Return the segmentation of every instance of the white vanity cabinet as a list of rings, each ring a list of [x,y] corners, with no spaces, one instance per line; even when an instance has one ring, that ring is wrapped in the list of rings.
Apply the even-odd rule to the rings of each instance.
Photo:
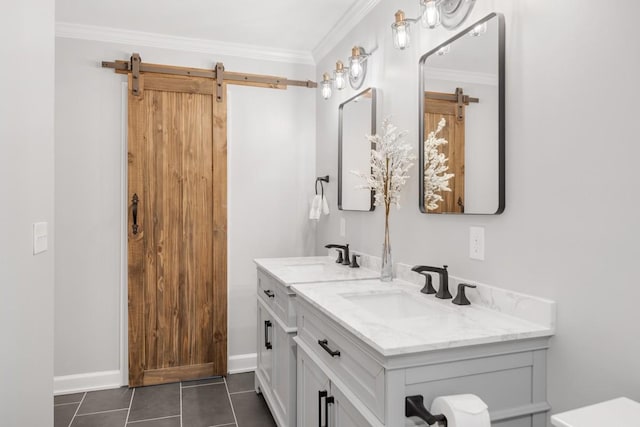
[[[270,408],[274,418],[280,427],[295,427],[296,411],[296,399],[295,392],[296,374],[295,370],[296,360],[296,348],[293,338],[296,333],[296,328],[287,323],[290,317],[295,319],[291,301],[294,295],[288,291],[286,287],[264,272],[258,271],[257,325],[257,369],[255,374],[256,384],[256,390],[262,392]]]
[[[255,260],[257,267],[257,367],[255,375],[255,386],[257,391],[262,393],[279,427],[296,427],[296,414],[296,344],[293,339],[297,334],[295,303],[295,295],[290,286],[295,283],[367,279],[376,277],[379,273],[363,268],[351,268],[336,263],[334,258],[324,257],[300,257],[298,258],[276,258]]]
[[[405,397],[421,394],[428,407],[437,396],[472,393],[477,395],[488,404],[493,427],[546,427],[550,407],[546,401],[546,353],[552,329],[486,310],[453,306],[449,302],[430,300],[425,303],[428,314],[422,318],[407,310],[407,318],[389,318],[393,302],[402,301],[397,297],[400,287],[394,290],[387,284],[377,285],[364,282],[295,286],[297,311],[298,425],[306,427],[325,426],[324,417],[328,415],[329,427],[346,426],[400,427],[427,426],[422,420],[405,418]],[[356,294],[363,296],[366,304],[372,303],[366,298],[383,292],[387,306],[370,313],[361,310],[362,305],[353,304]],[[321,394],[324,390],[333,401],[326,408]],[[419,294],[411,294],[411,298],[424,298]],[[496,334],[490,338],[486,333]],[[412,292],[419,292],[418,286]]]

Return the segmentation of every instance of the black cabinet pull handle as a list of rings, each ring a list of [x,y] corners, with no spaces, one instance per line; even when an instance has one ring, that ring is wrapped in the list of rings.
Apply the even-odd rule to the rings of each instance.
[[[330,349],[328,345],[328,341],[325,339],[323,340],[318,340],[318,344],[328,353],[333,357],[340,357],[340,353],[341,354],[339,350],[334,350]]]
[[[272,349],[272,345],[269,339],[269,329],[272,325],[271,321],[268,320],[264,322],[265,326],[264,332],[265,348],[268,349]]]
[[[134,193],[132,200],[132,215],[133,219],[132,232],[134,235],[138,233],[138,227],[137,220],[138,208],[139,198],[137,194],[138,193]]]
[[[329,418],[328,405],[334,403],[334,396],[328,396],[328,392],[326,390],[318,391],[318,427],[329,427]],[[323,397],[325,399],[324,403],[325,425],[322,424],[322,401]]]
[[[322,399],[327,397],[329,393],[325,390],[323,390],[318,392],[318,427],[324,427],[322,424]],[[326,414],[325,417],[326,419]]]
[[[270,298],[274,298],[275,296],[276,295],[272,292],[274,291],[268,290],[264,290],[263,292]]]
[[[325,426],[328,427],[329,427],[329,410],[328,405],[334,403],[334,397],[332,396],[327,396],[325,399],[325,418],[326,422]]]

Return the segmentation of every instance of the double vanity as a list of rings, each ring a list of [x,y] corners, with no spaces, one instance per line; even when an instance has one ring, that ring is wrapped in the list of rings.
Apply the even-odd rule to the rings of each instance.
[[[338,264],[330,257],[256,259],[258,283],[258,364],[256,372],[256,390],[262,392],[279,427],[410,426],[427,426],[419,417],[405,417],[405,399],[409,396],[422,396],[427,406],[438,396],[470,393],[479,396],[488,406],[493,427],[546,426],[549,408],[546,398],[546,355],[549,337],[554,334],[555,304],[551,301],[515,293],[477,283],[477,289],[466,289],[471,305],[454,305],[451,299],[441,299],[420,292],[426,277],[412,271],[410,265],[396,264],[396,278],[391,282],[380,282],[375,258],[363,255],[360,269]],[[449,287],[454,296],[460,282],[469,282],[450,276]]]
[[[338,261],[328,257],[256,259],[258,270],[258,361],[255,390],[262,392],[279,427],[425,426],[443,419],[446,415],[428,413],[433,402],[451,402],[464,393],[477,404],[474,409],[456,407],[457,411],[482,415],[481,421],[455,423],[456,413],[448,415],[449,427],[485,427],[489,424],[498,427],[546,427],[550,408],[546,400],[546,351],[555,327],[555,304],[551,301],[512,292],[450,276],[446,267],[394,265],[396,280],[381,283],[379,260],[362,254],[359,269],[356,258],[350,260],[347,245]],[[435,217],[444,214],[501,214],[505,207],[505,30],[503,15],[492,13],[467,27],[421,57],[419,88],[418,177],[420,210]],[[338,157],[338,207],[342,210],[369,212],[375,208],[373,191],[362,191],[361,172],[371,170],[371,151],[377,148],[362,137],[376,132],[377,90],[369,87],[342,103],[339,108]],[[409,25],[401,10],[397,12],[394,31]],[[483,259],[483,251],[478,247],[471,257]],[[342,63],[336,64],[336,73],[343,70]],[[456,29],[465,17],[461,19],[449,29]],[[323,85],[331,85],[327,73]],[[436,280],[437,291],[428,284]],[[326,100],[332,93],[322,91]]]

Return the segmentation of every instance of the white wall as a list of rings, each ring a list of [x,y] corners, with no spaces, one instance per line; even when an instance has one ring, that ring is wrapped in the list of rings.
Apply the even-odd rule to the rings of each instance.
[[[56,230],[59,237],[56,260],[55,374],[63,388],[68,375],[120,371],[120,342],[121,214],[124,209],[120,194],[122,184],[121,139],[121,86],[125,78],[99,66],[101,60],[127,59],[133,51],[139,52],[144,62],[211,68],[220,60],[229,71],[276,75],[300,79],[313,79],[313,67],[116,44],[60,38],[56,42],[56,175]],[[307,199],[313,187],[315,156],[315,90],[292,87],[285,91],[235,86],[229,88],[229,124],[228,129],[229,187],[229,356],[255,353],[255,268],[251,259],[258,257],[303,255],[313,253],[315,230],[309,230],[306,219]]]
[[[416,174],[404,191],[401,210],[391,213],[391,241],[395,261],[419,264],[448,264],[452,274],[558,301],[558,328],[548,356],[548,398],[555,412],[623,395],[640,401],[640,345],[637,309],[640,293],[637,267],[640,251],[636,241],[640,236],[637,164],[640,157],[638,106],[640,91],[637,78],[640,67],[640,46],[636,21],[640,11],[640,2],[625,1],[612,9],[598,2],[537,0],[478,0],[471,19],[477,19],[494,10],[505,13],[507,30],[507,99],[506,212],[499,216],[431,216],[418,213],[418,182]],[[370,61],[371,72],[364,84],[380,88],[381,117],[392,115],[397,126],[410,132],[409,139],[417,149],[418,115],[418,61],[421,55],[453,34],[444,30],[414,32],[414,46],[403,52],[392,49],[390,26],[395,11],[402,7],[409,16],[417,14],[419,4],[413,0],[382,1],[318,66],[316,79],[339,58],[344,60],[355,43],[370,49],[379,46]],[[339,217],[346,218],[347,240],[354,248],[377,255],[382,247],[383,213],[379,208],[373,213],[347,212],[331,216],[318,229],[317,253],[324,253],[322,246],[328,242],[339,242]],[[317,98],[317,173],[336,175],[338,105],[354,93],[349,89],[327,101]],[[486,227],[486,260],[481,262],[468,259],[468,228],[475,225]],[[330,194],[331,207],[336,210],[336,195]]]
[[[54,96],[54,2],[50,0],[25,0],[18,2],[5,2],[0,9],[0,56],[4,65],[0,68],[0,334],[2,341],[0,348],[0,412],[3,426],[53,426],[52,376],[53,372],[53,263]],[[34,256],[32,250],[32,223],[41,221],[49,222],[49,251]]]

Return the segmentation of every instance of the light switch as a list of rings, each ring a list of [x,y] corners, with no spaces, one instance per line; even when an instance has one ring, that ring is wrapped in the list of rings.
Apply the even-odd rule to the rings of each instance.
[[[469,238],[469,258],[479,260],[484,260],[485,256],[485,251],[484,247],[485,243],[485,238],[484,227],[470,227]]]
[[[47,250],[48,246],[48,222],[39,222],[33,224],[33,251],[34,255],[41,253]]]

